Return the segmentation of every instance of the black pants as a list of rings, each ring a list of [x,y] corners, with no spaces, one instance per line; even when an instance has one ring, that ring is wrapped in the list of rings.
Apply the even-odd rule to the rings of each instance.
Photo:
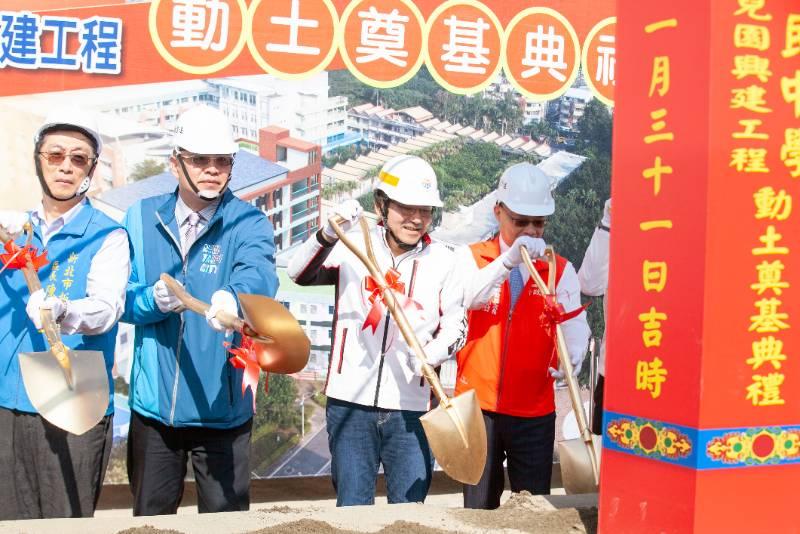
[[[92,517],[99,498],[111,450],[113,425],[111,416],[106,416],[95,426],[80,436],[69,433],[51,424],[38,414],[25,413],[0,408],[0,520],[76,517]]]
[[[604,375],[598,374],[597,382],[595,387],[593,401],[594,399],[594,405],[592,417],[591,430],[593,434],[599,435],[603,435],[602,421],[603,415]]]
[[[481,479],[476,485],[464,485],[464,508],[498,509],[504,488],[503,461],[507,459],[507,470],[512,492],[528,491],[534,494],[550,494],[555,433],[555,413],[533,418],[519,417],[483,411],[483,415],[487,436],[487,460]]]
[[[198,427],[171,427],[132,412],[128,438],[128,475],[134,499],[134,516],[175,514],[182,499],[188,459],[191,458],[196,483],[199,513],[249,510],[250,444],[252,419],[241,426],[230,429],[213,429]]]

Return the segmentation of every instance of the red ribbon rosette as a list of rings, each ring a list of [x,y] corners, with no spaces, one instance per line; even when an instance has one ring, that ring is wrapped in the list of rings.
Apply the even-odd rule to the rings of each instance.
[[[590,303],[581,306],[567,313],[562,305],[558,302],[555,295],[549,295],[544,295],[544,308],[541,317],[541,323],[550,338],[554,340],[556,326],[577,316],[588,308]],[[557,350],[554,345],[553,354],[557,356]]]
[[[394,269],[389,269],[385,275],[385,289],[371,276],[366,276],[364,280],[364,288],[369,294],[368,300],[372,305],[362,326],[362,330],[371,327],[373,335],[374,334],[385,311],[385,305],[383,301],[383,292],[386,290],[393,290],[398,303],[405,311],[410,308],[423,309],[420,304],[406,296],[404,283],[399,281],[400,273]]]
[[[248,388],[250,388],[253,398],[253,411],[255,414],[256,408],[256,396],[261,368],[258,363],[256,345],[252,338],[243,335],[240,347],[234,347],[228,342],[223,343],[229,353],[234,355],[228,359],[235,368],[244,370],[242,381],[242,396],[244,397]],[[267,392],[268,388],[268,382],[265,382],[264,391]]]
[[[30,261],[35,271],[37,271],[48,263],[46,255],[46,251],[38,252],[37,248],[30,245],[20,246],[12,241],[7,241],[4,246],[6,252],[0,255],[0,261],[3,265],[3,270],[8,269],[21,269],[26,267],[28,261]]]

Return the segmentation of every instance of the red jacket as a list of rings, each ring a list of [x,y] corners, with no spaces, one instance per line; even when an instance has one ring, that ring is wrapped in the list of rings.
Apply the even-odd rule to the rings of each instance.
[[[469,311],[469,325],[467,343],[457,356],[458,367],[455,394],[475,389],[482,409],[513,416],[534,417],[549,414],[555,410],[553,380],[548,371],[548,367],[558,367],[554,342],[542,324],[544,301],[533,279],[529,278],[518,298],[514,309],[510,310],[510,292],[508,280],[503,282],[498,299],[493,300],[482,309]],[[473,256],[478,268],[483,268],[500,256],[499,238],[470,245]],[[543,280],[547,281],[549,268],[546,262],[538,261],[534,263]],[[556,283],[560,280],[567,260],[557,255],[556,270]]]

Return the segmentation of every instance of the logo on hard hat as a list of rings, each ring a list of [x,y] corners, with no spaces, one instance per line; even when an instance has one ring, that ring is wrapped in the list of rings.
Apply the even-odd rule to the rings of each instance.
[[[433,184],[431,179],[427,177],[426,177],[424,178],[423,178],[421,183],[422,187],[426,190],[430,190]]]

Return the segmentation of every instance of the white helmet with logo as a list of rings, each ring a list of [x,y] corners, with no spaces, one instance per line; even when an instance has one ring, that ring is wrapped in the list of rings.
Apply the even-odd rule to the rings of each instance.
[[[500,178],[497,190],[497,202],[501,202],[509,209],[517,214],[527,216],[550,216],[555,210],[555,204],[551,192],[550,179],[542,170],[530,163],[525,162],[512,165],[504,171]]]
[[[383,191],[388,198],[402,204],[418,206],[442,207],[442,202],[440,198],[435,171],[426,161],[417,156],[405,155],[395,157],[386,162],[381,169],[378,176],[379,181],[376,190]]]
[[[50,112],[35,134],[34,141],[38,147],[46,133],[60,129],[79,131],[85,135],[95,144],[96,150],[96,155],[99,155],[102,149],[102,139],[100,135],[95,114],[92,112],[74,107],[61,107]]]
[[[228,120],[220,110],[204,105],[200,105],[189,109],[181,114],[176,123],[174,141],[174,146],[196,154],[204,155],[229,154],[235,154],[239,148],[233,137],[232,129]]]

